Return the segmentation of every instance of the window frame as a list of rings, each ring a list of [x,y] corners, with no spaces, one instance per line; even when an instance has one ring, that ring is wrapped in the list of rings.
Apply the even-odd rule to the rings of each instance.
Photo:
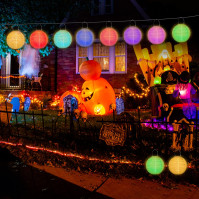
[[[102,71],[101,74],[127,74],[127,45],[125,42],[125,71],[115,71],[115,61],[116,57],[120,57],[115,55],[115,46],[110,46],[109,49],[109,71]],[[79,71],[79,58],[85,58],[83,57],[79,57],[79,47],[76,43],[76,74],[80,74]],[[87,53],[89,60],[93,60],[94,56],[93,55],[93,43],[92,45],[88,47],[87,52]],[[96,42],[100,42],[100,40],[99,39],[95,39],[94,43]],[[121,38],[117,41],[121,42],[122,40],[123,42],[125,41]],[[123,56],[122,54],[121,57]]]

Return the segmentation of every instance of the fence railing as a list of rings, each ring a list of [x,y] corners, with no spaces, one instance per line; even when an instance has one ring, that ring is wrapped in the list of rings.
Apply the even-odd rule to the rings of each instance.
[[[104,141],[99,139],[102,126],[108,124],[116,124],[124,130],[126,134],[124,147],[131,148],[136,143],[145,147],[151,147],[159,149],[164,148],[166,154],[174,142],[174,138],[179,134],[184,140],[183,135],[188,135],[193,137],[193,148],[197,153],[198,140],[197,135],[198,126],[197,119],[191,129],[189,124],[181,123],[175,123],[181,125],[177,133],[175,130],[171,131],[168,126],[173,124],[173,123],[161,121],[142,121],[142,109],[138,108],[135,112],[138,117],[133,117],[128,113],[124,113],[118,116],[114,114],[107,117],[90,117],[86,120],[79,118],[75,118],[74,114],[70,112],[62,113],[59,112],[55,115],[44,114],[43,108],[42,106],[40,111],[24,112],[12,112],[7,110],[0,110],[0,120],[3,113],[7,115],[7,123],[0,121],[0,136],[6,139],[12,137],[25,139],[35,143],[50,143],[48,142],[58,143],[64,146],[69,146],[72,142],[88,145],[104,145]],[[180,150],[184,150],[183,141],[177,144],[180,146]],[[156,128],[158,126],[164,126],[163,130]],[[12,114],[11,120],[9,122],[9,114]],[[150,128],[146,127],[149,123]]]

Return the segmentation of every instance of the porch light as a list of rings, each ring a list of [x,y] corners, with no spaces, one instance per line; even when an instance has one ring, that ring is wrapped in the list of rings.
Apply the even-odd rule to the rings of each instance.
[[[160,26],[154,26],[150,28],[147,33],[147,37],[149,41],[153,44],[160,44],[164,42],[166,38],[166,33],[164,29],[165,28],[163,28]]]
[[[108,46],[112,46],[116,44],[118,40],[118,33],[114,28],[110,27],[103,29],[100,33],[100,40],[103,45]]]
[[[34,31],[33,33],[31,33],[30,37],[29,41],[30,39],[30,43],[33,48],[40,49],[45,48],[48,43],[48,36],[44,31],[40,30],[38,30]]]
[[[86,28],[83,28],[79,30],[76,35],[76,41],[79,46],[83,47],[87,47],[91,46],[94,40],[94,35],[92,31],[90,29]]]
[[[23,47],[25,43],[25,38],[24,34],[20,31],[19,30],[15,30],[13,31],[12,31],[7,35],[6,40],[8,46],[12,49],[19,49]]]
[[[60,30],[56,32],[53,38],[54,42],[54,44],[59,48],[63,48],[61,49],[66,48],[67,48],[71,45],[72,41],[72,37],[70,33],[71,32],[69,32],[66,30]]]
[[[127,28],[126,28],[124,32],[123,37],[126,43],[130,45],[134,45],[139,44],[142,39],[142,34],[141,30],[137,27],[135,26],[131,26]]]
[[[178,24],[174,26],[172,30],[172,35],[173,39],[177,42],[185,42],[189,39],[191,35],[191,31],[189,27],[185,24]]]

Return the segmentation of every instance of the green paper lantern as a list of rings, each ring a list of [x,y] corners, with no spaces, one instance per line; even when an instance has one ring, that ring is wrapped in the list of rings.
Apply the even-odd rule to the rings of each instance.
[[[161,77],[157,76],[154,78],[154,84],[161,84]]]
[[[163,159],[158,156],[151,156],[151,157],[147,159],[146,164],[146,169],[150,174],[155,175],[159,175],[164,169],[164,163]]]
[[[172,30],[172,35],[173,39],[177,42],[185,42],[189,39],[191,35],[191,31],[189,27],[187,25],[183,24],[178,24],[174,26]]]

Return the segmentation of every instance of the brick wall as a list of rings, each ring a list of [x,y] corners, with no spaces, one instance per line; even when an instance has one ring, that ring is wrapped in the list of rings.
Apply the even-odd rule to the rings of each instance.
[[[57,56],[58,65],[57,70],[57,91],[60,96],[63,93],[68,90],[71,90],[74,85],[77,85],[81,90],[81,87],[84,81],[79,74],[76,74],[76,46],[73,42],[72,46],[66,49],[58,49]],[[102,74],[101,77],[105,78],[112,85],[114,89],[119,89],[123,86],[124,86],[128,79],[132,77],[133,73],[137,72],[141,72],[141,70],[137,63],[136,57],[134,53],[133,47],[128,45],[127,50],[127,74]],[[45,62],[48,66],[49,73],[49,80],[51,83],[51,90],[54,90],[55,86],[54,84],[55,66],[55,51],[54,51],[47,57],[42,58],[42,66]]]

